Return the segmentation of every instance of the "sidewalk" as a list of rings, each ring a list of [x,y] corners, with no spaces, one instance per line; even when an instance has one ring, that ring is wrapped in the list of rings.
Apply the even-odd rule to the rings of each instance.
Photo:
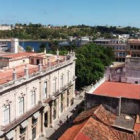
[[[74,104],[67,109],[67,110],[63,112],[59,118],[54,122],[54,127],[52,128],[46,128],[46,135],[45,137],[49,140],[53,140],[57,139],[60,134],[61,133],[62,133],[68,128],[71,123],[70,121],[69,124],[66,123],[67,119],[67,115],[69,118],[74,115],[73,111],[77,105],[78,105],[85,99],[81,98],[81,95],[84,96],[81,94],[79,95],[77,95],[74,99]],[[60,120],[64,123],[60,126],[59,120],[60,122]],[[41,140],[45,140],[43,139],[38,139]],[[55,134],[55,135],[52,134],[56,133]]]

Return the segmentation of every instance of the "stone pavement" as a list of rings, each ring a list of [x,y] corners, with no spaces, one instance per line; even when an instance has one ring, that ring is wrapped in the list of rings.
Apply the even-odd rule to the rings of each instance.
[[[52,128],[46,128],[46,135],[45,137],[47,138],[39,138],[39,140],[54,140],[58,139],[59,136],[64,133],[66,129],[72,125],[72,120],[75,116],[79,115],[74,111],[76,107],[76,106],[80,104],[84,99],[85,98],[81,98],[84,96],[84,92],[80,93],[82,94],[76,96],[74,99],[74,104],[67,109],[67,110],[63,112],[59,118],[54,122],[54,127]],[[70,119],[71,117],[71,122],[69,118],[69,122],[67,122],[67,115]],[[60,124],[60,122],[61,121],[64,123]]]

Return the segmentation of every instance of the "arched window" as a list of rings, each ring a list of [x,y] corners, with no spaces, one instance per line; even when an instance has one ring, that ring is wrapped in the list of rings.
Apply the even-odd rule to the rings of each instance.
[[[4,123],[5,125],[9,123],[10,121],[10,105],[6,105],[5,107],[4,105],[4,111],[3,109],[4,117]]]
[[[24,113],[24,97],[20,97],[22,98],[19,98],[19,113],[20,115]]]

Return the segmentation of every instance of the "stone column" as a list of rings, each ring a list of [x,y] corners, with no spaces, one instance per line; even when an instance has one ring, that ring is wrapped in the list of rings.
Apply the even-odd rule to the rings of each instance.
[[[18,140],[20,136],[20,126],[19,124],[16,128],[15,135],[15,140]]]
[[[32,139],[32,116],[29,118],[28,118],[27,122],[28,120],[28,125],[26,129],[26,134],[25,139],[29,139],[27,140]]]

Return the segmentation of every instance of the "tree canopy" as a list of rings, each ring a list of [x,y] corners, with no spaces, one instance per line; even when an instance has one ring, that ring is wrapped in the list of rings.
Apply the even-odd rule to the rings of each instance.
[[[103,78],[105,67],[106,66],[110,65],[114,58],[114,55],[112,50],[110,49],[112,48],[107,48],[93,44],[89,44],[89,45],[84,46],[76,50],[76,55],[77,59],[76,64],[76,77],[77,75],[76,85],[77,89],[78,89],[84,86],[89,85],[97,80],[99,80],[102,76]]]

